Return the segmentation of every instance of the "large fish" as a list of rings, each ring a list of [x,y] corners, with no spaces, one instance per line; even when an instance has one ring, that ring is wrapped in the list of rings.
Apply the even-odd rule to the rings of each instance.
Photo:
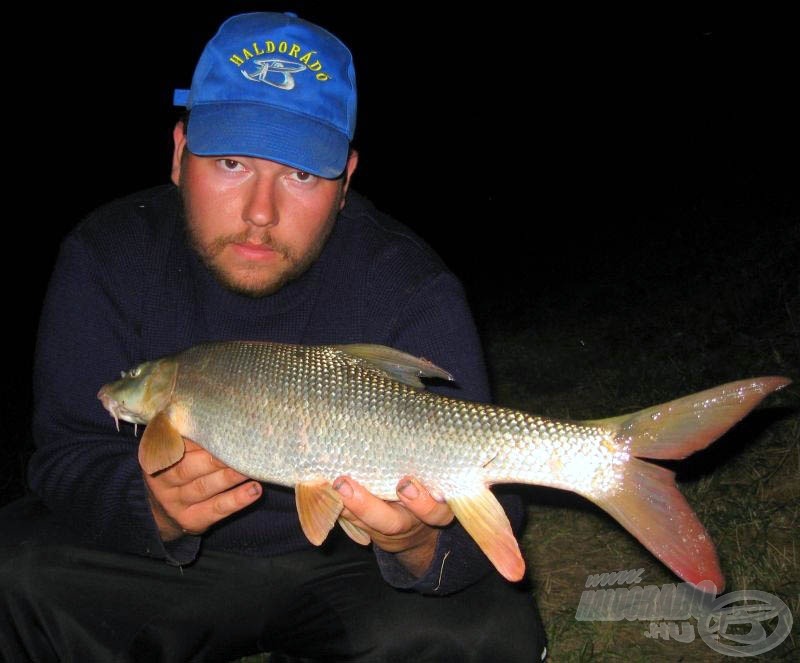
[[[571,422],[542,418],[521,411],[444,397],[424,390],[420,377],[452,380],[448,373],[429,362],[380,345],[303,346],[256,342],[221,342],[196,346],[179,354],[140,364],[100,390],[98,397],[115,419],[146,425],[139,447],[139,463],[151,475],[179,461],[184,452],[184,437],[192,439],[234,469],[257,480],[294,487],[302,530],[313,544],[320,545],[338,520],[354,541],[369,543],[368,534],[340,517],[342,502],[330,482],[347,474],[379,497],[393,501],[398,480],[407,475],[416,477],[438,498],[447,501],[454,514],[503,576],[512,581],[522,578],[525,564],[506,515],[488,487],[500,483],[538,484],[573,491],[601,506],[682,579],[695,584],[709,579],[721,592],[724,582],[712,540],[676,487],[672,471],[640,459],[681,459],[707,446],[755,407],[766,395],[790,383],[786,377],[763,377],[733,382],[631,414],[595,421]]]

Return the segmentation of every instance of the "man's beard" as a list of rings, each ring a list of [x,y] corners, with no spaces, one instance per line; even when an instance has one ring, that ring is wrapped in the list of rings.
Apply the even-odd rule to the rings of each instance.
[[[257,231],[245,229],[239,233],[215,237],[211,242],[203,243],[192,220],[192,209],[181,186],[186,232],[192,246],[207,268],[213,273],[220,284],[232,292],[254,298],[259,298],[273,294],[289,283],[304,274],[320,255],[329,236],[338,213],[340,197],[338,197],[319,235],[304,255],[299,255],[288,246],[275,240],[269,230]],[[250,280],[241,277],[242,270],[239,277],[227,272],[217,259],[229,244],[246,243],[267,247],[279,254],[283,259],[285,267],[279,271],[271,272],[268,276]],[[259,271],[259,265],[254,262],[252,266],[252,272],[255,277]],[[257,242],[252,241],[257,237]]]

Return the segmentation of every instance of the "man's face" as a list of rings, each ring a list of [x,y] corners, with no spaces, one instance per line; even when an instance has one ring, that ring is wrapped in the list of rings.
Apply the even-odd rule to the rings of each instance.
[[[344,178],[327,180],[272,161],[246,156],[200,157],[187,151],[183,125],[179,123],[174,132],[175,152],[173,159],[172,180],[181,189],[189,235],[196,251],[222,284],[233,291],[255,297],[271,294],[306,271],[321,252],[339,211],[344,205],[349,179],[357,164],[357,153],[350,153]]]

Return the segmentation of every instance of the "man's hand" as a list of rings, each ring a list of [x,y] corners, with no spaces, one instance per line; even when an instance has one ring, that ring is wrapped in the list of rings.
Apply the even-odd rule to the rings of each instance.
[[[431,563],[439,533],[439,528],[452,522],[454,514],[446,503],[435,500],[427,490],[414,479],[407,477],[401,480],[397,487],[398,502],[387,502],[373,495],[349,477],[341,477],[334,482],[333,486],[339,493],[345,506],[342,516],[368,533],[375,545],[388,552],[396,553],[399,561],[414,575],[421,576]]]
[[[185,439],[186,453],[180,461],[153,476],[143,473],[150,495],[150,505],[163,541],[174,540],[185,534],[202,534],[212,525],[251,504],[261,495],[261,485],[227,466],[190,440]]]

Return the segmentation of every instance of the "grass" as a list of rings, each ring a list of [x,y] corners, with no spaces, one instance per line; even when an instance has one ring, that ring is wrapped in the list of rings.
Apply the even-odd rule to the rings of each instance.
[[[709,235],[682,246],[678,231],[657,247],[644,245],[621,256],[572,293],[568,287],[542,293],[528,316],[504,315],[502,307],[525,296],[523,292],[508,294],[481,312],[498,402],[549,416],[575,419],[598,418],[632,411],[731,380],[763,374],[786,375],[800,381],[800,290],[797,283],[800,260],[800,225],[796,217],[738,226],[721,234],[712,222],[699,225]],[[788,605],[796,620],[800,615],[800,480],[800,388],[795,384],[773,396],[714,445],[677,466],[679,485],[716,543],[727,582],[726,592],[752,588],[777,595]],[[529,523],[523,541],[548,636],[551,661],[626,660],[720,660],[699,637],[687,644],[644,637],[648,622],[591,622],[575,620],[576,608],[588,574],[644,567],[644,584],[678,583],[677,579],[608,516],[585,500],[556,491],[530,489]],[[800,646],[795,633],[766,655],[770,660],[796,660]],[[672,258],[653,265],[651,257]],[[668,224],[669,218],[648,220]]]

